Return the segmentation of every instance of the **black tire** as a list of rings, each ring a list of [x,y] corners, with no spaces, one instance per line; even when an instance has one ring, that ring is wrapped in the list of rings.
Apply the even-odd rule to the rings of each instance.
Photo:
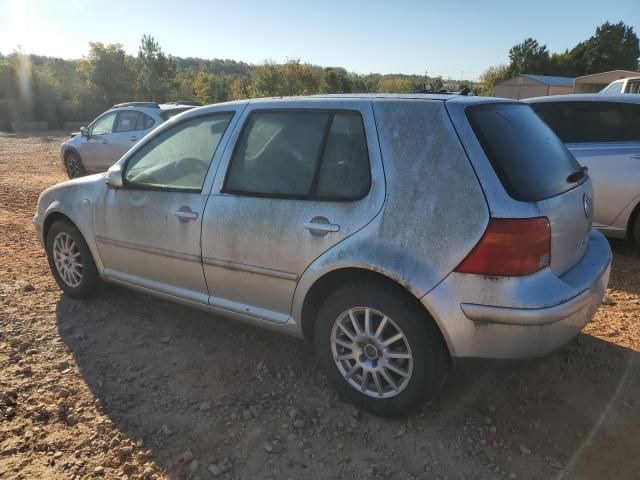
[[[635,247],[640,253],[640,212],[639,210],[637,214],[636,214],[630,229],[630,240]]]
[[[85,176],[87,173],[83,165],[81,158],[74,152],[70,152],[65,155],[65,160],[64,162],[67,173],[70,179]]]
[[[82,299],[90,296],[97,291],[101,283],[93,257],[80,231],[74,226],[68,222],[59,220],[54,222],[50,227],[47,233],[46,242],[46,251],[49,265],[52,273],[56,281],[65,294],[74,299]],[[77,285],[70,285],[61,275],[54,259],[54,243],[59,234],[67,234],[75,243],[76,248],[72,252],[79,253],[81,277]]]
[[[330,293],[321,306],[316,319],[314,340],[317,356],[329,379],[336,389],[341,398],[362,410],[378,416],[392,416],[405,414],[422,402],[435,397],[445,384],[450,368],[450,359],[447,348],[438,327],[430,316],[417,304],[414,298],[397,286],[383,281],[377,282],[366,281],[347,284]],[[339,369],[333,355],[332,346],[332,333],[334,325],[348,310],[356,307],[367,307],[387,316],[406,338],[413,358],[413,367],[407,383],[402,390],[389,398],[382,398],[366,395],[352,386]],[[367,385],[373,387],[373,372],[369,374]],[[385,381],[386,387],[391,388],[391,384]],[[371,331],[375,329],[372,319]],[[356,364],[346,363],[347,367]],[[362,373],[358,381],[362,382]],[[383,378],[377,373],[378,379]],[[357,373],[352,378],[357,379]],[[362,353],[359,358],[364,359]]]

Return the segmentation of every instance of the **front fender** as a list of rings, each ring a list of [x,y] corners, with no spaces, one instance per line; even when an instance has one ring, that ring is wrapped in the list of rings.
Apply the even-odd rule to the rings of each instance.
[[[60,215],[66,217],[82,234],[94,258],[98,271],[102,271],[103,267],[97,249],[93,232],[93,206],[97,190],[104,187],[103,175],[99,174],[71,180],[53,186],[42,192],[39,198],[37,212],[34,218],[34,223],[39,231],[40,240],[45,244],[46,240],[46,229],[50,223],[53,216]]]

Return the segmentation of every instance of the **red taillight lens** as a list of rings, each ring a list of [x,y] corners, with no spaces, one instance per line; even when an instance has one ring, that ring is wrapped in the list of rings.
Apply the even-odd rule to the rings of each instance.
[[[457,272],[501,276],[520,276],[530,274],[550,265],[551,243],[551,233],[549,221],[545,216],[525,219],[491,219],[485,232],[479,242],[455,270]]]

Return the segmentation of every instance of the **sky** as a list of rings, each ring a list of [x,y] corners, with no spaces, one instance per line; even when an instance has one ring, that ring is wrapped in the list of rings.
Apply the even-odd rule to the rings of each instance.
[[[420,1],[328,0],[310,2],[277,0],[105,0],[0,0],[0,53],[8,54],[20,47],[22,52],[66,58],[80,58],[87,55],[90,41],[122,44],[126,52],[136,55],[142,34],[153,35],[166,53],[181,57],[226,58],[253,63],[294,59],[322,66],[340,66],[357,73],[393,73],[441,75],[446,78],[476,79],[489,66],[508,62],[508,48],[528,37],[535,38],[552,52],[561,52],[590,37],[604,21],[624,21],[640,35],[640,0],[531,0],[527,2],[495,0]]]

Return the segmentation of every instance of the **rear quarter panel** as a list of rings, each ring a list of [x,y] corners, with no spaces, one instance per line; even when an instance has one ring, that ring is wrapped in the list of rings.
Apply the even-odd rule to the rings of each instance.
[[[446,277],[465,257],[481,237],[489,221],[489,210],[476,176],[447,114],[442,100],[375,99],[373,105],[384,169],[386,195],[383,208],[368,226],[332,248],[314,262],[301,277],[294,298],[294,317],[300,319],[305,294],[317,279],[326,273],[340,268],[358,267],[379,272],[397,281],[417,297],[421,297]]]

